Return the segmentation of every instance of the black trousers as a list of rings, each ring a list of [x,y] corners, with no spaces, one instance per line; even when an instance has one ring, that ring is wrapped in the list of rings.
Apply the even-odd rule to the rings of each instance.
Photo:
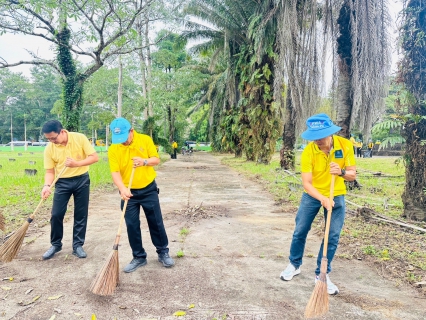
[[[163,221],[158,194],[158,189],[155,180],[143,189],[131,189],[132,196],[128,202],[125,215],[128,237],[134,258],[146,258],[147,254],[142,244],[142,237],[140,225],[140,208],[143,208],[147,221],[152,242],[155,247],[158,254],[169,252],[168,245],[168,240]],[[121,209],[123,209],[124,202],[122,199],[121,204]]]
[[[90,186],[90,182],[89,173],[84,174],[76,177],[66,178],[61,178],[56,182],[50,224],[51,222],[51,245],[58,247],[62,247],[63,229],[63,221],[71,194],[74,198],[74,213],[73,236],[73,248],[84,245],[87,226],[89,200]]]

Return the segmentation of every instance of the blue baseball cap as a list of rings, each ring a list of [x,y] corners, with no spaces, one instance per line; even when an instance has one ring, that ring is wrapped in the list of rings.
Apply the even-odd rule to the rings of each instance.
[[[112,144],[118,144],[126,142],[131,128],[131,125],[128,120],[127,120],[123,118],[116,118],[111,122],[110,127],[112,134]]]
[[[312,141],[322,139],[331,135],[341,130],[341,127],[335,125],[329,117],[328,115],[321,113],[323,114],[319,114],[309,117],[306,122],[307,128],[301,135],[303,139],[310,140]]]

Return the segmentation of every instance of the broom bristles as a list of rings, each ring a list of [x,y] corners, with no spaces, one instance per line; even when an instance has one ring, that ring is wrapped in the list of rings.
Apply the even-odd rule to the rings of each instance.
[[[3,215],[3,214],[0,213],[0,230],[4,231],[5,229],[5,219]]]
[[[119,261],[118,250],[114,249],[111,253],[101,269],[92,283],[90,287],[90,291],[95,294],[103,296],[107,296],[112,295],[115,289],[119,282]]]
[[[10,262],[15,258],[18,253],[20,248],[21,248],[22,244],[30,223],[26,220],[23,225],[11,236],[0,246],[0,260],[4,262]]]
[[[327,266],[328,260],[324,255],[321,261],[319,278],[315,285],[314,291],[313,291],[305,310],[305,317],[309,319],[320,317],[324,315],[328,312],[329,308],[329,302],[327,288],[327,276],[326,278]]]
[[[309,319],[320,317],[326,314],[329,310],[329,303],[328,298],[327,285],[326,281],[318,280],[313,291],[309,301],[306,307],[305,313],[305,317]]]

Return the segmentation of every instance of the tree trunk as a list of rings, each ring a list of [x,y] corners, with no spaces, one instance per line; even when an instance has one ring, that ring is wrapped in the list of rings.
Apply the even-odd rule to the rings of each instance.
[[[426,140],[426,121],[423,120],[417,123],[410,121],[405,125],[404,136],[406,140],[405,160],[406,166],[405,176],[406,182],[402,198],[404,206],[404,211],[403,216],[410,219],[422,221],[426,221],[426,149],[426,145],[421,142]],[[423,107],[423,115],[426,115],[426,109]]]
[[[123,80],[122,73],[122,66],[121,55],[119,56],[118,69],[119,73],[118,80],[118,90],[117,94],[118,96],[117,111],[117,115],[118,117],[122,117],[122,96],[123,88],[122,84]]]
[[[152,62],[150,46],[149,35],[149,18],[146,12],[145,17],[145,22],[146,20],[145,29],[145,40],[146,52],[147,66],[146,64],[147,72],[147,89],[148,111],[148,116],[150,117],[154,116],[153,109],[153,105],[151,100],[152,80]]]
[[[296,140],[296,123],[294,117],[294,111],[292,103],[291,92],[290,86],[288,87],[287,94],[285,110],[285,115],[283,132],[282,136],[283,140],[283,144],[280,153],[280,168],[288,170],[295,170],[295,153],[294,148]]]
[[[70,41],[70,32],[66,25],[62,25],[64,26],[56,36],[59,42],[57,57],[59,66],[64,78],[62,79],[63,83],[63,96],[62,94],[64,109],[62,115],[62,123],[65,128],[70,131],[78,131],[80,127],[80,114],[82,110],[83,102],[82,98],[84,79],[80,76],[77,73],[70,49],[69,39]]]
[[[341,66],[341,70],[340,70],[337,89],[338,93],[338,97],[337,120],[336,124],[342,128],[338,134],[343,137],[348,138],[350,137],[350,125],[352,109],[353,102],[351,96],[352,98],[351,87],[351,80],[347,70],[344,66]]]
[[[404,22],[401,28],[402,36],[402,47],[404,51],[404,57],[400,63],[398,79],[402,79],[410,94],[415,98],[416,102],[412,102],[409,107],[410,120],[405,123],[402,134],[406,141],[406,151],[404,157],[406,168],[406,182],[402,199],[404,206],[404,216],[415,220],[426,221],[426,144],[424,143],[426,139],[426,120],[422,118],[426,116],[426,105],[424,100],[426,95],[426,74],[425,70],[426,60],[426,47],[423,40],[426,30],[426,9],[424,1],[416,0],[407,1],[403,16]]]
[[[352,54],[352,43],[351,38],[352,36],[350,20],[350,7],[349,0],[345,0],[340,10],[338,20],[339,31],[340,35],[337,40],[337,51],[339,59],[338,63],[339,73],[337,90],[338,94],[337,120],[336,124],[342,128],[338,135],[346,138],[350,138],[351,120],[353,105],[353,92],[351,83],[352,69],[352,63],[353,59]]]

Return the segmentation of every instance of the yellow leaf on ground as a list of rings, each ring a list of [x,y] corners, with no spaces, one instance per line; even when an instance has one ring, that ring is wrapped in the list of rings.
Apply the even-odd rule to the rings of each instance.
[[[7,287],[3,286],[1,288],[6,291],[11,290],[11,287]]]
[[[40,297],[40,295],[39,295],[35,297],[34,297],[32,301],[34,302],[38,300]]]
[[[184,311],[178,310],[180,311],[176,311],[173,315],[173,316],[177,316],[177,317],[181,316],[185,316],[186,314],[186,312]]]
[[[97,320],[97,318],[95,314],[92,314],[91,319],[92,320]]]
[[[188,309],[196,308],[195,307],[195,305],[194,304],[190,304],[188,307]]]
[[[61,293],[60,295],[48,297],[48,300],[56,300],[63,296]]]

